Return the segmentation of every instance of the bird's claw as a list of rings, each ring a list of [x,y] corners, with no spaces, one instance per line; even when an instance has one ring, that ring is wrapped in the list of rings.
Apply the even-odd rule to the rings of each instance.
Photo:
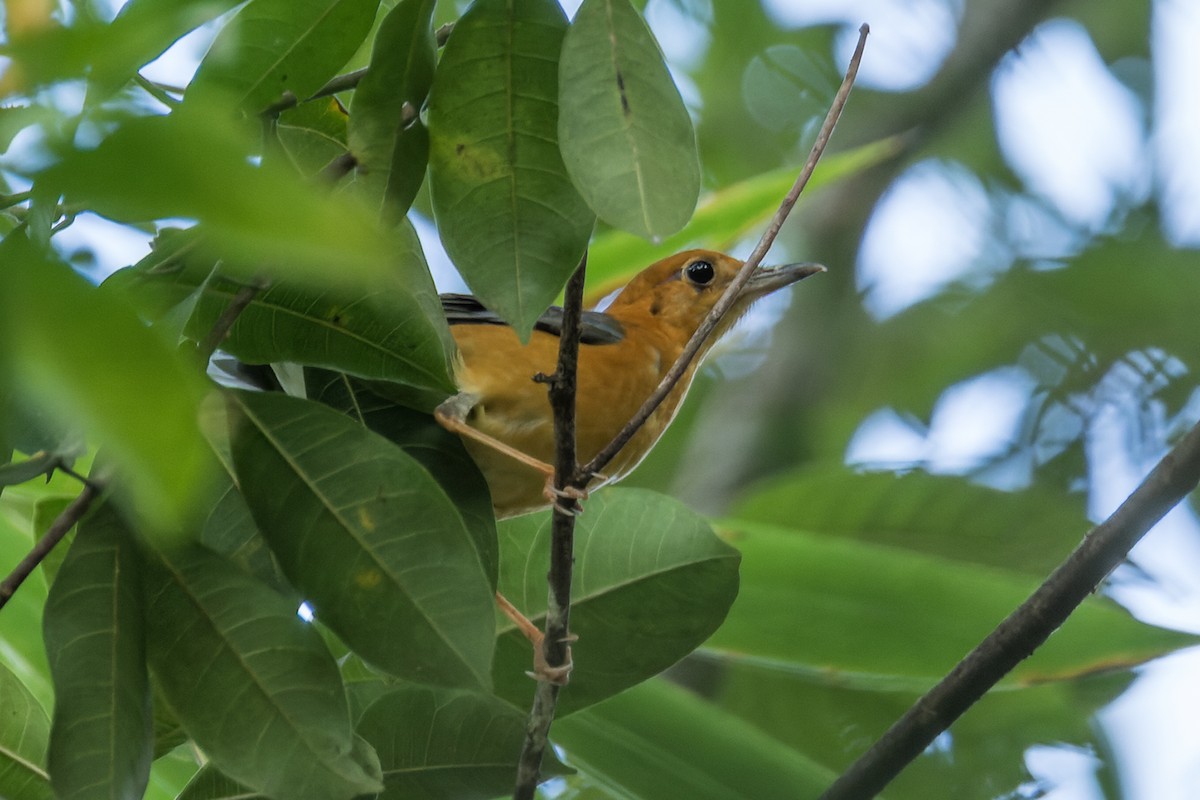
[[[543,496],[553,505],[555,509],[570,516],[576,516],[583,512],[581,501],[588,499],[588,490],[569,486],[559,489],[553,486],[552,480],[548,479],[544,487]]]
[[[573,669],[573,662],[571,650],[568,643],[577,641],[578,636],[571,634],[559,641],[568,645],[565,649],[564,664],[557,666],[552,666],[547,662],[543,647],[539,646],[534,646],[534,668],[524,674],[537,681],[545,681],[558,686],[564,686],[568,684],[570,675]]]

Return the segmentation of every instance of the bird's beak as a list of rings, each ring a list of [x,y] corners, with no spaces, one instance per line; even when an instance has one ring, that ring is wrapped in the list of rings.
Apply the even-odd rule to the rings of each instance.
[[[743,289],[742,297],[756,299],[798,281],[813,275],[826,272],[827,268],[822,265],[814,263],[799,263],[770,268],[761,268],[755,271]]]

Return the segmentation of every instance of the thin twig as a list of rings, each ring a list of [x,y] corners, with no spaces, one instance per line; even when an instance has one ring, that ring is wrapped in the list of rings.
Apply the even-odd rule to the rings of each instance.
[[[540,378],[549,384],[549,395],[554,417],[556,452],[554,487],[561,492],[570,489],[577,471],[575,430],[577,372],[586,263],[586,253],[566,287],[557,366],[554,376]],[[575,514],[574,507],[563,507],[564,497],[553,505],[548,604],[543,652],[546,663],[553,668],[565,665],[569,657],[569,624]],[[513,795],[514,800],[532,800],[536,791],[542,758],[548,743],[549,730],[554,718],[560,686],[549,681],[539,681],[529,717]]]
[[[820,800],[860,800],[873,797],[1008,672],[1044,642],[1095,589],[1104,578],[1125,559],[1134,545],[1169,511],[1200,484],[1200,424],[1196,425],[1156,466],[1129,497],[1107,520],[1093,528],[1078,546],[1044,583],[950,672],[939,684],[927,693],[825,791]]]
[[[135,73],[134,78],[134,82],[145,91],[169,109],[175,109],[181,105],[181,100],[172,96],[168,92],[164,87],[146,78],[139,73]]]
[[[654,391],[615,438],[581,469],[578,477],[584,480],[601,473],[609,462],[637,432],[677,384],[708,337],[731,307],[773,243],[782,225],[803,190],[823,153],[847,100],[860,64],[869,28],[865,23],[860,28],[858,42],[843,81],[828,112],[803,168],[749,257],[733,281],[699,326],[670,370]]]
[[[342,75],[336,76],[330,80],[323,86],[305,100],[306,102],[329,96],[355,88],[368,71],[365,67]]]
[[[0,610],[4,607],[22,584],[66,534],[86,513],[95,499],[100,495],[102,486],[93,481],[85,480],[83,490],[57,517],[46,532],[33,548],[0,584]]]
[[[32,196],[32,191],[25,191],[4,195],[0,195],[0,210],[7,209],[11,207],[28,201]]]
[[[202,365],[206,365],[216,351],[228,335],[232,327],[241,314],[266,286],[265,281],[259,279],[242,286],[230,301],[205,338],[197,347],[197,356]]]

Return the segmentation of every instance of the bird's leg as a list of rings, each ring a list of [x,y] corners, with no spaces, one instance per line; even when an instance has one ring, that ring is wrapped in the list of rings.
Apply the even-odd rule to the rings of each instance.
[[[501,611],[509,618],[532,644],[534,653],[534,670],[528,674],[536,680],[544,680],[557,685],[567,685],[573,666],[569,644],[566,649],[565,664],[553,668],[547,663],[544,651],[544,633],[517,609],[504,595],[497,591],[495,595],[496,602]],[[569,641],[574,641],[576,637],[571,636]]]
[[[547,500],[565,513],[574,515],[580,512],[578,501],[587,498],[587,491],[568,487],[561,490],[553,487],[554,467],[507,444],[469,425],[466,421],[468,414],[478,401],[478,396],[464,392],[454,395],[441,403],[434,411],[435,420],[447,430],[473,439],[492,448],[545,475],[545,487],[543,492]],[[563,505],[563,500],[570,502]]]

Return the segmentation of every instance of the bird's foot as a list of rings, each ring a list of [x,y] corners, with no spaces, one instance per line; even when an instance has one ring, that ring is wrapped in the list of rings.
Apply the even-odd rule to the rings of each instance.
[[[525,673],[531,678],[538,681],[545,681],[555,685],[562,686],[567,685],[573,666],[572,652],[569,643],[565,648],[564,664],[557,666],[551,666],[546,659],[543,642],[534,643],[534,669]],[[577,635],[571,634],[563,640],[564,644],[578,640]]]
[[[588,499],[588,490],[569,486],[559,489],[553,485],[553,476],[549,476],[546,481],[543,492],[544,497],[549,501],[554,508],[564,514],[571,516],[577,516],[583,512],[581,501]]]

